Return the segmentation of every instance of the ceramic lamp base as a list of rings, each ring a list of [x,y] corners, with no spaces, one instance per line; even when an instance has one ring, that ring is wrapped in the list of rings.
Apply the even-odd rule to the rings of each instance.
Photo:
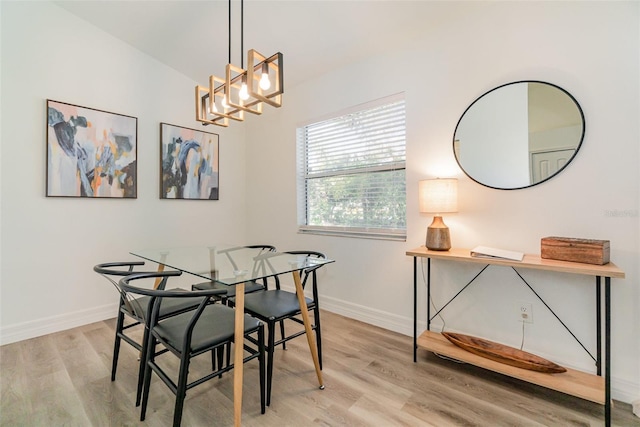
[[[427,228],[426,241],[425,245],[429,250],[448,251],[451,247],[450,232],[448,227],[444,223],[441,216],[434,216],[432,224]]]

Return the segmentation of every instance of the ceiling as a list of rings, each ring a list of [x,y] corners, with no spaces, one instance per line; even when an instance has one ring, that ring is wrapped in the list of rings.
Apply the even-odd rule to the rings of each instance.
[[[285,86],[290,87],[344,65],[378,53],[394,49],[427,34],[438,26],[451,25],[461,13],[470,13],[486,2],[375,0],[371,1],[327,0],[245,0],[244,5],[244,59],[246,63],[246,50],[253,48],[267,57],[279,51],[284,54]],[[72,13],[194,80],[206,85],[210,73],[222,77],[228,58],[228,4],[226,0],[204,1],[145,1],[56,0],[55,3]],[[240,0],[232,0],[232,63],[240,67]]]

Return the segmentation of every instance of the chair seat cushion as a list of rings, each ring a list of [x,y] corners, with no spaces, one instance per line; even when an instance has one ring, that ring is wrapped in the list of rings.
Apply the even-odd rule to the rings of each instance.
[[[161,319],[165,317],[191,310],[197,307],[202,301],[204,297],[191,297],[187,298],[163,298],[160,305],[159,316]],[[147,296],[143,296],[129,302],[136,311],[141,310],[144,319],[149,319],[147,311],[149,302],[151,297]],[[128,309],[125,304],[125,311],[134,317],[138,317]]]
[[[219,344],[232,340],[234,336],[235,326],[235,310],[222,304],[210,304],[204,310],[193,331],[190,352],[197,353],[209,349]],[[153,329],[154,333],[177,351],[182,351],[186,328],[193,316],[193,312],[186,312],[160,321]],[[261,321],[244,314],[244,334],[257,330]]]
[[[191,289],[198,290],[222,289],[228,292],[224,295],[220,295],[220,297],[234,297],[236,294],[236,285],[226,285],[222,283],[215,281],[211,281],[207,282],[204,282],[193,285]],[[264,286],[254,281],[249,281],[245,283],[245,294],[262,290],[264,290]]]
[[[288,316],[301,311],[296,293],[280,290],[269,290],[267,291],[252,293],[245,296],[244,304],[245,310],[258,316],[267,319],[272,318],[276,319],[284,316]],[[309,298],[305,297],[306,302],[308,306],[312,306],[313,300]]]

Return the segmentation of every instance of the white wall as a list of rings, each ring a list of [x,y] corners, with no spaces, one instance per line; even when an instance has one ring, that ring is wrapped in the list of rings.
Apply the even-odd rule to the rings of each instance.
[[[193,117],[193,81],[48,2],[6,2],[2,1],[2,123],[1,168],[2,182],[1,253],[1,342],[6,343],[115,316],[117,299],[109,284],[92,271],[92,266],[100,262],[134,259],[128,252],[138,248],[204,244],[212,239],[231,242],[244,241],[245,219],[244,131],[241,126],[229,130],[206,128],[220,135],[220,201],[191,201],[159,200],[159,122],[201,129]],[[45,198],[45,172],[46,98],[138,117],[138,196],[137,200],[56,198]]]
[[[635,2],[496,2],[469,18],[462,16],[455,26],[437,30],[417,40],[407,40],[406,49],[373,57],[287,90],[283,108],[269,111],[247,127],[247,196],[253,209],[248,212],[248,235],[275,244],[279,249],[312,248],[324,251],[337,262],[325,268],[321,278],[323,307],[407,334],[412,334],[412,259],[404,255],[406,250],[424,244],[424,233],[432,217],[417,213],[417,181],[428,177],[459,177],[459,213],[445,216],[455,247],[472,247],[480,244],[532,253],[540,252],[540,238],[553,235],[611,240],[611,259],[628,274],[625,280],[613,280],[612,357],[614,398],[629,401],[640,397],[640,379],[639,196],[639,4]],[[408,238],[406,243],[296,234],[295,129],[299,123],[397,92],[407,93],[407,204]],[[576,97],[586,115],[586,134],[583,146],[572,164],[554,179],[529,189],[513,191],[491,190],[470,180],[458,168],[452,153],[452,135],[459,116],[476,97],[502,83],[535,78],[559,85]],[[463,331],[519,347],[523,330],[514,313],[520,300],[533,303],[534,324],[526,327],[524,349],[576,368],[595,372],[593,362],[509,269],[491,268],[443,313],[447,329]],[[595,279],[522,270],[525,277],[595,354]],[[478,267],[434,261],[434,304],[441,305],[476,274]],[[426,307],[422,301],[419,315],[424,319]],[[412,350],[407,346],[407,363]]]

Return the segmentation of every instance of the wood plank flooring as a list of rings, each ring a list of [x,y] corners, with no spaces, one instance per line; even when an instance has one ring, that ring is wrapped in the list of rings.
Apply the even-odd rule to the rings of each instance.
[[[264,427],[301,426],[603,426],[603,406],[529,384],[471,366],[440,358],[420,349],[418,363],[412,363],[411,338],[327,312],[322,312],[325,391],[319,391],[306,340],[302,337],[289,342],[287,352],[280,347],[276,350],[272,403],[264,415],[260,415],[257,360],[245,365],[244,386],[243,425]],[[110,320],[0,347],[0,426],[170,426],[172,420],[174,396],[157,377],[153,377],[146,422],[139,422],[139,411],[134,405],[137,376],[137,352],[126,344],[122,346],[116,382],[109,381],[115,321]],[[228,374],[192,389],[187,395],[182,426],[233,426],[232,375]],[[640,426],[640,418],[633,416],[630,405],[614,402],[613,426]],[[205,356],[192,364],[192,372],[209,370],[209,357]],[[167,354],[165,362],[177,366],[175,357]]]

